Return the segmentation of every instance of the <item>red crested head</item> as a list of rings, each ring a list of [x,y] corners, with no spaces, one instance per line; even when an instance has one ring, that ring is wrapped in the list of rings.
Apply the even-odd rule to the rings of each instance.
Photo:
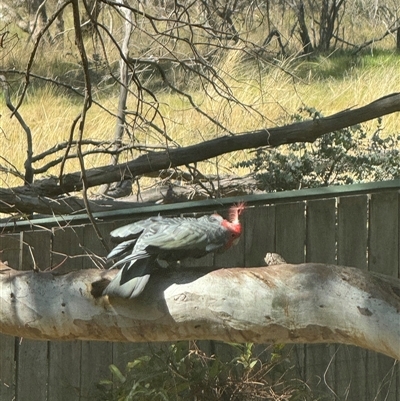
[[[242,227],[240,222],[239,217],[243,212],[246,206],[244,202],[239,203],[234,205],[230,207],[229,212],[229,220],[231,221],[225,220],[222,221],[222,225],[228,230],[229,234],[229,238],[227,243],[225,247],[228,248],[233,245],[237,243],[242,231]]]
[[[243,202],[237,203],[230,207],[229,212],[229,218],[230,222],[236,224],[240,224],[239,221],[239,217],[243,212],[246,206],[247,205]]]

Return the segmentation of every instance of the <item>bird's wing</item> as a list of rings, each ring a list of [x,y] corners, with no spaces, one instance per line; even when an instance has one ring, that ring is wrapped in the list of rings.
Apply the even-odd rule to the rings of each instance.
[[[131,252],[133,249],[137,241],[137,239],[133,239],[131,240],[125,241],[121,243],[114,247],[112,251],[107,255],[107,259],[110,259],[122,256],[127,253]]]
[[[139,221],[113,230],[110,234],[114,240],[118,241],[124,238],[134,238],[121,242],[115,246],[111,252],[107,255],[107,259],[113,259],[111,258],[122,257],[118,262],[114,263],[111,269],[139,259],[146,258],[150,256],[143,247],[143,238],[153,235],[155,231],[155,227],[159,224],[160,216]],[[129,264],[127,269],[130,269],[131,264]]]
[[[142,234],[145,229],[153,225],[158,223],[163,218],[160,216],[156,216],[143,220],[142,220],[114,229],[110,234],[112,241],[119,242],[137,238]]]
[[[156,230],[149,236],[143,236],[143,246],[148,252],[155,253],[160,250],[164,251],[186,249],[205,249],[211,240],[215,239],[215,233],[221,229],[218,220],[210,219],[211,216],[203,216],[207,219],[201,218],[197,219],[193,218],[177,218],[166,221],[160,223]]]
[[[156,258],[148,254],[145,248],[143,240],[157,231],[160,218],[151,218],[118,228],[111,233],[113,239],[118,241],[126,239],[118,245],[109,253],[108,258],[122,256],[122,258],[114,264],[111,268],[122,266],[116,276],[107,286],[103,292],[103,295],[115,296],[125,298],[133,298],[138,296],[144,289],[149,279]]]
[[[128,253],[121,259],[112,265],[110,269],[112,269],[118,267],[122,265],[127,265],[126,269],[130,269],[132,265],[133,267],[133,262],[137,260],[149,258],[150,254],[145,250],[135,250],[135,246],[132,251],[132,252]]]

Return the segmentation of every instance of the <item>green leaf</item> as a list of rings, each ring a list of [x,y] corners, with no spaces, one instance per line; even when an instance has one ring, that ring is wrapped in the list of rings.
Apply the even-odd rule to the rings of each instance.
[[[126,379],[126,378],[121,372],[116,365],[112,364],[108,366],[110,367],[109,368],[114,377],[118,379],[121,383],[125,383]]]
[[[221,364],[219,360],[217,359],[215,360],[214,360],[209,370],[209,377],[212,379],[216,377],[217,377],[220,372],[221,368]]]

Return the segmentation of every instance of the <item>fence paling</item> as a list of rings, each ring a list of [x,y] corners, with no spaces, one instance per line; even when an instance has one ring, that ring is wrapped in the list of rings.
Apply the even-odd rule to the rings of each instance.
[[[11,337],[0,334],[0,400],[13,400],[15,393],[15,362],[16,354],[15,356],[16,344],[15,346],[16,338]],[[18,268],[19,264],[20,234],[11,234],[13,235],[1,236],[0,234],[0,244],[1,258],[3,262],[7,261],[9,265]]]
[[[399,278],[399,193],[392,192],[379,194],[372,194],[370,201],[369,236],[368,259],[368,270]],[[367,397],[370,398],[375,395],[376,389],[381,387],[381,392],[380,397],[386,401],[398,401],[399,390],[396,386],[396,371],[393,372],[393,359],[374,353],[368,353],[366,369],[367,371]]]
[[[358,196],[343,197],[338,204],[338,229],[337,252],[337,259],[339,265],[353,266],[362,269],[367,269],[367,252],[368,234],[367,230],[368,208],[368,195],[356,195]],[[339,346],[335,358],[335,385],[334,390],[340,399],[357,400],[367,400],[366,395],[367,386],[366,381],[367,377],[366,366],[367,351],[363,349],[351,346]]]

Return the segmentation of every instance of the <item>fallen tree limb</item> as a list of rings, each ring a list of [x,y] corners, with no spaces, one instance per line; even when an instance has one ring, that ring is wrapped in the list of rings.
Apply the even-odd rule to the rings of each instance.
[[[196,183],[192,185],[158,185],[148,190],[144,190],[137,194],[115,199],[103,196],[89,199],[89,204],[92,212],[99,212],[132,208],[137,207],[142,207],[147,204],[165,204],[193,200],[198,200],[209,199],[211,191],[215,188],[222,197],[239,196],[263,192],[257,188],[258,184],[255,178],[250,176],[243,177],[233,176],[217,178],[210,182],[205,182],[200,185]],[[85,212],[85,207],[83,199],[77,196],[65,196],[56,198],[52,198],[45,196],[33,196],[32,192],[35,187],[22,186],[11,189],[7,188],[0,188],[0,213],[9,213],[14,212],[31,214],[33,212],[44,214],[66,214],[81,213]]]
[[[0,188],[0,213],[24,213],[29,214],[33,212],[47,215],[56,214],[66,214],[82,213],[86,211],[83,199],[77,196],[68,196],[57,198],[52,198],[38,195],[34,196],[31,188],[24,186],[11,189],[7,188]],[[98,212],[138,207],[145,205],[146,202],[120,201],[113,199],[102,198],[102,199],[89,200],[89,204],[92,212]]]
[[[17,271],[5,265],[0,265],[0,333],[42,340],[70,340],[74,339],[116,341],[170,341],[194,339],[215,339],[232,342],[281,343],[338,343],[351,344],[372,350],[400,359],[399,339],[400,335],[400,281],[392,278],[378,277],[354,268],[310,263],[298,265],[283,264],[259,268],[233,268],[210,271],[205,269],[181,269],[174,271],[158,271],[152,277],[142,296],[134,300],[127,300],[104,297],[95,300],[91,294],[91,283],[103,278],[112,278],[117,272],[91,269],[76,271],[61,275],[49,272]]]
[[[322,135],[346,127],[366,121],[388,114],[400,111],[400,93],[394,93],[357,109],[343,111],[328,117],[301,122],[274,128],[257,130],[237,135],[226,136],[185,147],[170,149],[164,152],[154,152],[143,155],[125,164],[88,169],[86,173],[89,186],[94,186],[109,182],[119,181],[123,178],[127,179],[150,172],[206,160],[226,153],[244,149],[256,148],[262,146],[276,147],[283,144],[298,142],[312,142]],[[55,196],[82,189],[81,172],[63,175],[62,184],[47,186],[45,179],[38,184],[46,196]]]
[[[299,122],[284,126],[257,130],[235,135],[225,136],[186,147],[171,148],[167,151],[151,152],[140,156],[130,162],[113,166],[104,166],[86,170],[86,178],[88,187],[96,186],[113,182],[117,182],[153,172],[202,161],[227,153],[239,150],[256,148],[263,146],[276,147],[283,144],[298,142],[312,142],[324,134],[376,118],[381,116],[400,111],[400,93],[393,93],[360,108],[340,112],[328,117]],[[2,197],[8,196],[8,200],[0,203],[0,212],[7,213],[22,210],[22,206],[18,202],[18,196],[24,196],[25,204],[32,196],[32,204],[29,213],[36,212],[44,213],[43,209],[39,210],[35,209],[39,203],[43,206],[42,197],[54,198],[71,192],[82,190],[81,172],[62,175],[61,183],[55,177],[38,180],[30,186],[7,189],[3,189]],[[55,213],[51,209],[47,213]]]

